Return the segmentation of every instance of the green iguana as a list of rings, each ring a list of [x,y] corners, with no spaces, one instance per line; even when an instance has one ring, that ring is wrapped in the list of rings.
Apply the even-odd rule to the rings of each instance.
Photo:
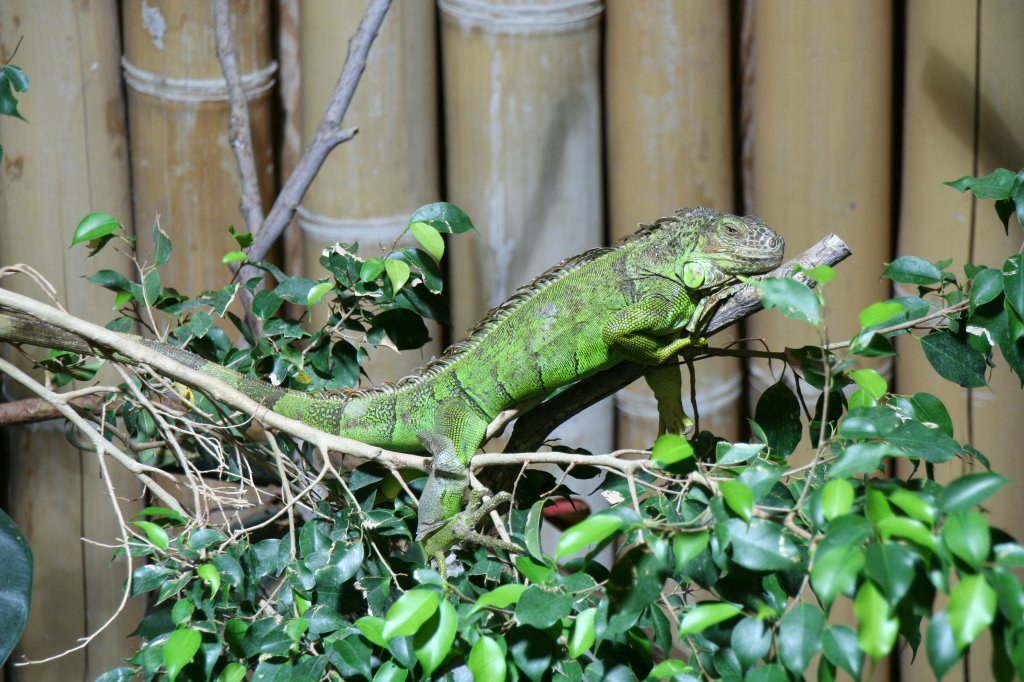
[[[505,410],[541,399],[570,384],[625,360],[652,367],[646,376],[657,398],[661,432],[684,433],[691,425],[682,408],[680,368],[671,362],[680,350],[705,341],[699,335],[715,307],[738,283],[737,275],[754,275],[769,271],[782,263],[784,240],[759,218],[724,215],[708,209],[688,209],[644,227],[612,248],[595,249],[566,260],[532,281],[487,315],[465,338],[417,373],[394,383],[327,396],[282,389],[240,374],[175,347],[150,340],[145,343],[192,368],[228,383],[273,411],[320,429],[394,451],[432,454],[431,469],[419,503],[417,537],[443,570],[443,555],[460,540],[516,549],[473,530],[482,516],[510,498],[509,492],[500,492],[484,505],[474,492],[466,509],[462,510],[471,459],[482,444],[489,424]],[[0,319],[0,339],[46,345],[45,341],[26,339],[25,320]]]

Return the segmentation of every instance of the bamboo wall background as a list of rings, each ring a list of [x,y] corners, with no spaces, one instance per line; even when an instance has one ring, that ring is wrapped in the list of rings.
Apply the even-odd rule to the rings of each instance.
[[[328,241],[358,239],[364,247],[388,244],[417,205],[446,198],[470,212],[479,232],[453,241],[449,259],[455,337],[515,288],[563,257],[607,243],[676,208],[701,204],[727,211],[758,213],[785,236],[791,254],[836,231],[855,251],[828,290],[832,338],[848,337],[860,307],[891,294],[878,278],[884,262],[903,254],[995,264],[1021,241],[1015,226],[1006,242],[991,208],[940,184],[946,180],[1024,166],[1024,96],[1015,79],[1024,51],[1017,37],[1024,26],[1024,6],[1014,0],[743,0],[731,3],[696,0],[397,0],[390,10],[344,125],[360,127],[359,136],[335,151],[304,201],[284,261],[315,279],[318,253]],[[191,292],[224,285],[229,277],[219,258],[232,247],[226,225],[241,227],[236,164],[227,142],[227,102],[213,45],[211,5],[203,0],[103,0],[71,5],[9,0],[0,4],[0,58],[25,36],[15,60],[33,81],[20,106],[30,123],[0,117],[0,261],[32,263],[57,285],[70,312],[103,323],[111,302],[76,279],[106,266],[132,274],[128,262],[92,261],[65,247],[84,213],[104,209],[134,226],[144,246],[156,212],[176,245],[170,284]],[[110,513],[94,458],[70,448],[55,423],[8,430],[2,504],[28,533],[37,559],[32,616],[16,657],[56,654],[102,623],[115,606],[124,569],[80,537],[111,543]],[[297,145],[307,139],[344,60],[345,45],[365,6],[361,0],[240,0],[233,5],[234,32],[248,97],[264,203],[294,163]],[[878,365],[903,393],[924,390],[940,395],[953,415],[957,438],[975,444],[1001,473],[1020,481],[1023,399],[1016,379],[997,367],[990,388],[967,391],[932,377],[916,344],[903,341],[898,363]],[[741,439],[749,401],[773,381],[769,368],[724,362],[696,368],[702,428]],[[567,442],[596,449],[650,445],[656,418],[645,388],[633,386],[611,403],[597,406],[568,432]],[[132,652],[129,639],[142,605],[86,649],[43,667],[6,667],[7,680],[92,678]],[[1019,484],[1002,490],[990,511],[995,524],[1024,532],[1024,501]],[[799,346],[798,326],[770,312],[751,319],[745,334]],[[425,353],[370,369],[375,381],[404,373],[437,351],[437,344]],[[926,664],[893,663],[891,679],[930,679]],[[971,661],[973,679],[984,679],[988,657],[980,644]],[[128,480],[116,479],[119,497],[135,498]],[[939,475],[960,475],[959,463]]]

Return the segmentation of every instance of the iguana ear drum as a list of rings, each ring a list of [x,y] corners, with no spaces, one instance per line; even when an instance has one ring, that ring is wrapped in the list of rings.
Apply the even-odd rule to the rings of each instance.
[[[691,261],[684,264],[682,272],[682,277],[684,285],[688,288],[695,289],[701,286],[705,280],[705,270],[703,265],[698,262]]]

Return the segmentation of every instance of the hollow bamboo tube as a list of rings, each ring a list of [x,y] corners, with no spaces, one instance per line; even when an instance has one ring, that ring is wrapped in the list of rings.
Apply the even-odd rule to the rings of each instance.
[[[16,0],[0,4],[0,61],[10,57],[19,39],[23,39],[13,62],[25,68],[31,81],[31,91],[19,96],[21,111],[30,122],[0,116],[0,141],[5,149],[0,169],[0,250],[4,264],[24,263],[33,266],[56,287],[60,302],[75,315],[103,323],[111,318],[112,296],[80,279],[104,267],[127,272],[127,262],[109,249],[87,261],[84,245],[68,249],[77,222],[90,211],[105,211],[129,223],[130,205],[125,115],[118,69],[119,47],[117,4],[111,0],[69,5]],[[29,538],[35,557],[32,604],[28,626],[10,661],[51,656],[76,645],[79,638],[98,629],[116,610],[128,569],[123,559],[111,562],[113,549],[83,543],[82,537],[113,545],[121,534],[94,454],[77,451],[65,439],[61,422],[56,420],[30,426],[7,428],[8,448],[4,507]],[[32,679],[93,679],[132,654],[136,641],[127,638],[141,619],[144,605],[136,599],[113,625],[95,639],[87,649],[39,666],[8,668],[7,682]],[[121,500],[138,499],[139,488],[134,478],[110,462],[110,481]],[[5,277],[2,286],[38,297],[44,294],[25,277]],[[5,380],[4,394],[12,399],[28,396]],[[129,518],[140,505],[122,501],[121,510]],[[19,355],[19,365],[30,367]]]
[[[759,214],[786,238],[788,248],[798,250],[820,238],[823,232],[835,232],[851,246],[854,256],[838,270],[836,280],[826,288],[828,333],[833,341],[848,338],[857,331],[857,312],[872,302],[888,298],[889,291],[878,275],[890,254],[892,71],[892,6],[883,0],[844,0],[828,3],[807,3],[790,0],[769,0],[751,3],[755,50],[752,93],[748,89],[743,96],[752,98],[753,126],[744,132],[752,135],[751,212]],[[818,343],[816,330],[771,311],[754,317],[748,325],[748,336],[764,338],[772,349]],[[755,397],[775,381],[766,363],[751,363],[752,392]]]
[[[239,249],[227,230],[248,231],[239,209],[239,174],[235,156],[229,145],[229,106],[227,90],[216,53],[211,3],[205,0],[153,1],[122,4],[125,50],[122,63],[127,89],[131,129],[135,219],[139,254],[143,259],[152,249],[151,227],[157,215],[175,250],[162,272],[163,284],[190,293],[226,286],[232,274],[220,261],[226,252]],[[271,59],[269,3],[265,0],[243,0],[231,3],[231,19],[242,84],[248,103],[256,168],[264,201],[269,199],[273,181],[271,126],[272,110],[271,90],[275,81],[276,64]]]
[[[479,231],[452,240],[453,320],[456,337],[478,320],[486,309],[503,301],[512,291],[562,259],[602,243],[601,132],[599,2],[583,0],[572,2],[480,2],[476,0],[441,0],[447,172],[449,199],[470,213]],[[611,445],[612,425],[611,404],[600,404],[572,423],[576,428],[557,432],[570,443],[603,451]]]
[[[605,55],[609,210],[612,238],[619,239],[634,231],[638,221],[647,222],[682,207],[703,205],[729,213],[735,209],[732,136],[729,5],[687,0],[660,0],[643,4],[610,2],[605,13],[606,47]],[[700,427],[731,440],[739,437],[739,397],[743,372],[739,360],[718,357],[695,366]],[[648,447],[657,433],[657,411],[653,396],[641,380],[617,395],[618,448]]]
[[[432,2],[394,3],[370,53],[367,66],[346,117],[346,124],[359,127],[359,135],[332,152],[303,200],[297,218],[303,233],[305,274],[314,279],[327,275],[319,261],[322,251],[334,242],[359,243],[361,257],[385,255],[407,226],[410,215],[419,206],[439,199],[439,183],[435,16]],[[303,137],[310,140],[343,66],[345,51],[339,49],[356,30],[366,3],[357,0],[318,0],[301,4],[301,60],[303,67],[301,102]],[[385,349],[372,354],[366,370],[374,382],[404,377],[441,349],[437,325],[431,327],[433,341],[422,349],[398,354]],[[321,324],[325,319],[321,309],[313,319]],[[400,246],[416,244],[408,234]]]

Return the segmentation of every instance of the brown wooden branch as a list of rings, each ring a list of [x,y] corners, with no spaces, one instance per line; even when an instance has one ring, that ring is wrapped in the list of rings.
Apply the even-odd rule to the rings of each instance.
[[[249,232],[255,233],[260,230],[264,219],[262,203],[254,155],[247,100],[242,86],[230,19],[229,0],[214,0],[213,12],[216,51],[227,86],[230,108],[229,138],[239,169],[241,190],[240,209]]]
[[[41,398],[28,398],[0,404],[0,427],[18,424],[34,423],[59,418],[63,418],[63,414],[52,404]],[[71,405],[78,409],[90,409],[99,405],[102,401],[102,396],[93,395],[91,396],[83,396],[70,401]]]
[[[533,452],[539,449],[553,429],[574,415],[640,378],[648,368],[634,363],[623,362],[607,371],[587,378],[551,399],[543,402],[543,409],[532,410],[518,419],[505,449],[506,452]],[[802,275],[793,273],[793,265],[798,264],[807,269],[823,264],[834,265],[850,256],[851,252],[844,242],[835,235],[830,234],[797,257],[788,261],[763,277],[793,277],[813,286],[814,282]],[[756,290],[748,285],[726,300],[713,315],[706,332],[707,337],[722,331],[742,319],[760,310],[762,306]],[[701,354],[703,350],[698,347],[691,352],[695,355]]]
[[[330,151],[338,145],[354,136],[355,129],[340,129],[341,124],[366,65],[368,51],[377,35],[392,0],[371,0],[356,32],[350,40],[345,63],[335,89],[313,136],[312,140],[285,184],[257,234],[249,252],[250,260],[263,260],[273,244],[289,224],[296,209]]]

